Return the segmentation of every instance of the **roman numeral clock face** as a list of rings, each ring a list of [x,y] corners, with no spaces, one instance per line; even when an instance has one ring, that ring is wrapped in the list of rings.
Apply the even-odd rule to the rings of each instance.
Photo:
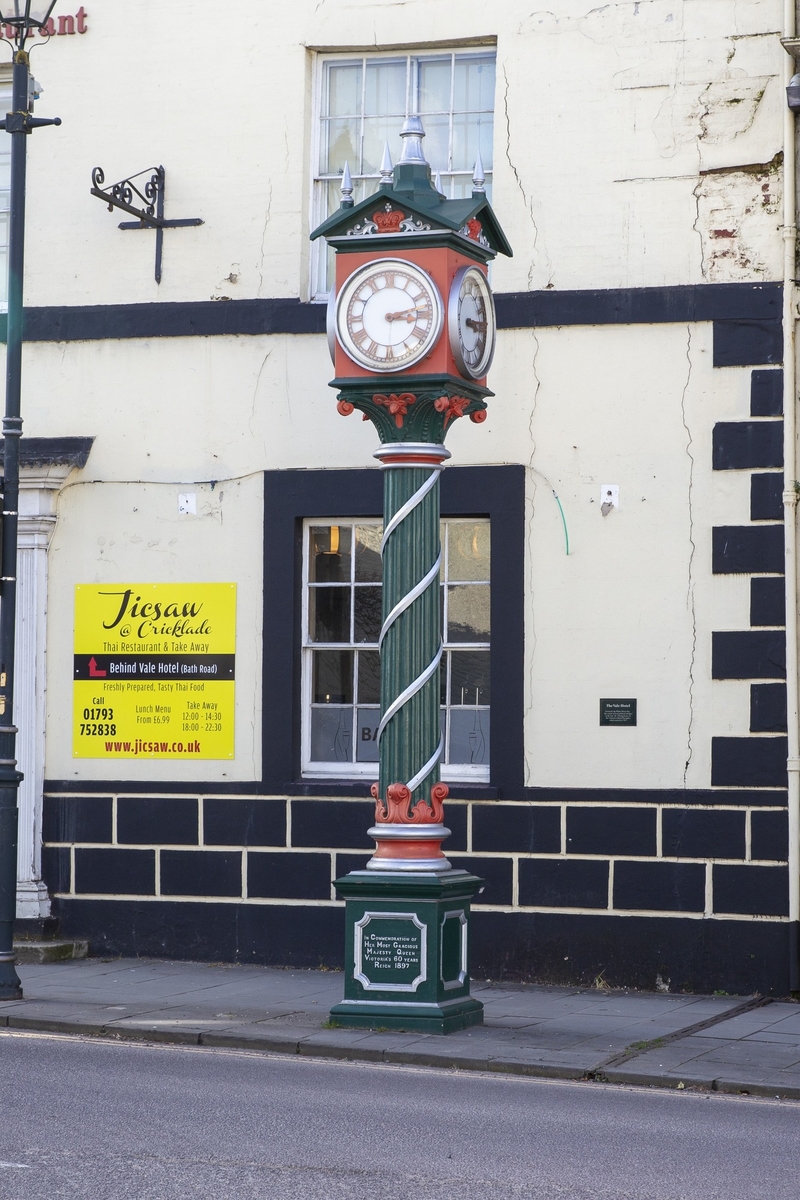
[[[492,293],[485,275],[477,267],[465,267],[456,272],[451,288],[448,303],[448,330],[452,354],[460,373],[466,378],[479,379],[487,374],[494,353],[496,321]]]
[[[357,363],[371,370],[382,372],[401,371],[417,363],[433,349],[441,333],[443,324],[443,305],[438,288],[427,273],[410,263],[399,259],[384,259],[357,269],[345,283],[336,302],[335,321],[336,336],[347,354]]]

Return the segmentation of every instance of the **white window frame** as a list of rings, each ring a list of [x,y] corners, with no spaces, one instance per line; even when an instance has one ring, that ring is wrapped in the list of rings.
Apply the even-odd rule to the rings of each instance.
[[[301,774],[305,779],[376,779],[379,765],[376,761],[350,762],[311,761],[311,718],[313,690],[313,649],[352,650],[377,650],[377,644],[331,643],[318,643],[311,640],[309,632],[309,529],[315,526],[345,526],[382,525],[382,518],[331,516],[322,518],[304,518],[302,531],[301,674]],[[441,768],[441,779],[447,783],[487,784],[490,780],[490,764],[443,764]],[[490,652],[490,643],[467,643],[445,642],[445,650]],[[444,585],[444,628],[447,629],[448,600],[447,551],[446,545],[443,549],[443,571],[439,583]],[[467,523],[471,518],[453,515],[441,517],[443,526]],[[445,748],[449,743],[452,702],[445,707],[446,721]],[[455,707],[490,714],[491,705],[455,705]],[[463,582],[492,585],[490,580],[471,580]],[[355,562],[355,543],[350,552]],[[353,709],[358,708],[355,699],[349,707]],[[356,726],[354,721],[353,740],[354,744]],[[448,654],[448,674],[451,661]]]
[[[450,55],[452,64],[456,58],[482,57],[490,54],[496,57],[497,45],[494,41],[467,46],[409,47],[392,51],[362,51],[316,54],[312,90],[312,163],[309,208],[312,229],[317,227],[328,215],[321,200],[324,194],[321,181],[336,180],[336,175],[322,175],[319,171],[322,136],[322,110],[326,64],[334,62],[344,63],[360,61],[362,66],[362,96],[361,109],[362,131],[364,116],[364,89],[366,85],[366,72],[363,68],[368,60],[383,59],[388,61],[406,59],[406,116],[411,115],[410,105],[412,89],[413,61],[425,58],[440,59]],[[321,254],[325,252],[325,245],[318,239],[312,243],[310,257],[309,296],[313,302],[327,302],[328,291],[317,291],[317,285]],[[452,158],[452,129],[454,72],[451,66],[451,89],[449,114],[451,118],[448,154]],[[374,179],[377,188],[381,174],[358,175],[352,162],[350,166],[356,186],[361,179]],[[443,173],[471,178],[473,167]],[[493,170],[489,169],[485,171],[487,193],[491,199]],[[441,164],[432,163],[432,170],[441,169]],[[492,110],[493,120],[496,115],[496,103]]]

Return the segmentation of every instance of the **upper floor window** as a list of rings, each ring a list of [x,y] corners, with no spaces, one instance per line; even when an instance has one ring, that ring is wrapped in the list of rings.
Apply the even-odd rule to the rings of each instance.
[[[443,191],[450,198],[462,198],[471,195],[473,167],[479,150],[486,175],[487,194],[491,200],[493,124],[496,55],[488,51],[325,57],[321,61],[314,175],[312,228],[323,221],[341,203],[340,184],[344,164],[348,161],[354,184],[353,199],[358,203],[377,188],[384,143],[388,142],[394,162],[401,154],[400,130],[407,115],[420,115],[427,135],[423,147],[434,174],[440,173]],[[331,253],[314,242],[312,295],[324,300],[332,283]]]

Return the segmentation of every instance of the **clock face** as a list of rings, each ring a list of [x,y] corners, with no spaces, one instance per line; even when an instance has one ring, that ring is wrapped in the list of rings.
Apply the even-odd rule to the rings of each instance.
[[[378,372],[402,371],[423,359],[436,345],[443,326],[443,304],[437,286],[427,273],[409,262],[399,259],[382,259],[355,270],[342,288],[336,306],[336,336],[347,354],[358,364]]]
[[[458,270],[451,286],[448,304],[448,328],[451,350],[459,370],[465,378],[479,379],[487,374],[494,353],[496,321],[492,293],[485,275],[477,267],[465,267]]]

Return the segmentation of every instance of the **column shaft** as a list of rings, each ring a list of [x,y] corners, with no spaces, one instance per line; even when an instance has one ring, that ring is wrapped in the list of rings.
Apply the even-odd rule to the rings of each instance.
[[[424,591],[396,619],[386,633],[381,652],[381,712],[383,717],[393,702],[422,675],[439,654],[441,643],[440,588],[438,574]],[[385,796],[389,784],[410,782],[433,756],[440,741],[440,684],[438,668],[421,688],[404,704],[386,726],[380,741],[380,795]],[[390,536],[383,550],[383,621],[387,620],[395,606],[419,584],[431,570],[440,553],[438,468],[433,486]],[[384,529],[395,514],[428,480],[432,472],[424,467],[395,467],[387,465],[384,476]],[[440,780],[438,760],[411,796],[411,805],[421,798],[429,799],[431,786]]]

